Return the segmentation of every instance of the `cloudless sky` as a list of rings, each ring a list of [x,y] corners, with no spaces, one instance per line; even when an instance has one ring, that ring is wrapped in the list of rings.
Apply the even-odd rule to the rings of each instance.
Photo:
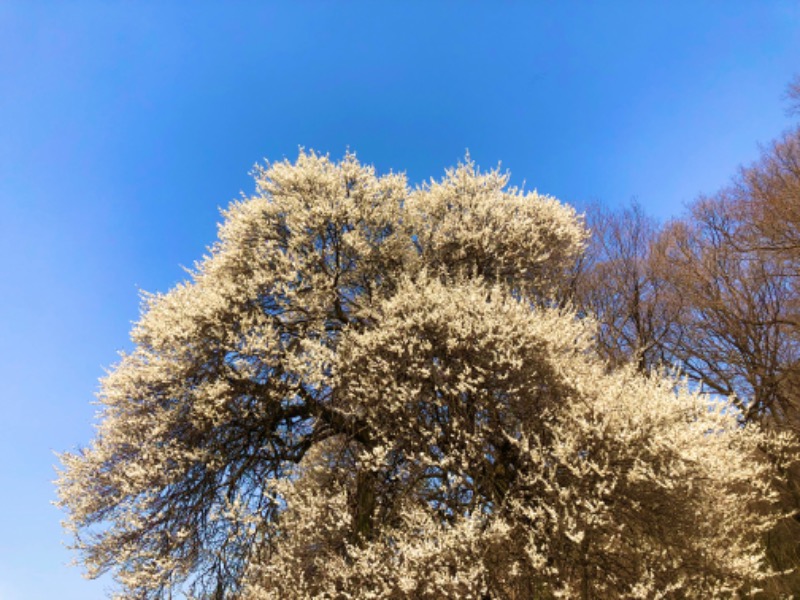
[[[406,171],[412,184],[436,176],[469,153],[484,168],[501,164],[512,172],[512,181],[579,205],[595,200],[615,207],[635,198],[659,220],[679,215],[686,202],[724,186],[739,165],[756,159],[759,147],[793,124],[780,97],[792,76],[800,71],[800,3],[787,1],[549,2],[115,2],[0,1],[0,470],[0,600],[88,600],[101,599],[110,581],[85,582],[66,551],[52,484],[55,453],[87,444],[91,438],[97,380],[129,344],[127,334],[139,311],[138,290],[165,291],[185,276],[180,265],[191,266],[214,240],[220,207],[254,188],[247,173],[258,160],[295,159],[299,145],[341,157],[348,147],[381,171]]]

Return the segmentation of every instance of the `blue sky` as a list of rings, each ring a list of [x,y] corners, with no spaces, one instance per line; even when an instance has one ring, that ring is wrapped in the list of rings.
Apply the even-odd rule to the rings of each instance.
[[[0,600],[101,599],[109,581],[87,582],[68,563],[52,488],[54,453],[90,441],[97,379],[128,344],[127,332],[138,314],[138,290],[165,291],[185,276],[180,265],[190,266],[214,239],[219,208],[253,187],[247,171],[260,159],[295,158],[299,145],[341,157],[348,147],[380,171],[405,170],[413,184],[436,175],[469,152],[480,166],[510,168],[514,181],[572,203],[624,204],[634,198],[660,220],[679,215],[685,203],[726,183],[738,165],[756,159],[759,147],[792,125],[780,97],[793,74],[800,72],[800,5],[796,2],[227,2],[0,2],[0,318],[0,473],[5,491],[0,497]]]

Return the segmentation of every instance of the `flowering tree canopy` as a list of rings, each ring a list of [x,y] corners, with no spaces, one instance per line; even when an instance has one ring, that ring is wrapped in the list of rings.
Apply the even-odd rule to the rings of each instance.
[[[181,590],[196,598],[595,598],[720,597],[753,588],[764,574],[760,535],[772,522],[768,464],[756,459],[764,439],[751,428],[741,428],[722,403],[712,403],[668,376],[648,376],[626,367],[612,369],[596,356],[592,319],[563,307],[558,291],[589,235],[578,214],[555,199],[510,188],[505,173],[480,171],[469,161],[413,191],[399,173],[379,176],[349,153],[340,163],[303,151],[295,163],[281,162],[256,170],[256,195],[233,204],[225,213],[218,240],[187,281],[164,295],[147,295],[142,317],[131,334],[136,347],[102,380],[100,428],[90,447],[63,455],[58,487],[75,543],[91,577],[110,570],[120,584],[121,598],[165,598]]]

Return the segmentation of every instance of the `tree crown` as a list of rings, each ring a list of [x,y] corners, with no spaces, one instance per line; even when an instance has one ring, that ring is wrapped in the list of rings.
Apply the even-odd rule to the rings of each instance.
[[[763,440],[755,430],[739,428],[731,414],[662,376],[643,376],[626,367],[611,371],[596,356],[593,322],[557,305],[564,277],[584,248],[587,232],[576,211],[552,198],[509,188],[507,174],[480,171],[469,160],[413,191],[399,173],[380,176],[349,153],[338,163],[314,153],[301,152],[296,162],[280,162],[256,169],[256,195],[229,206],[210,254],[197,264],[191,278],[168,293],[146,296],[143,315],[132,331],[135,348],[104,378],[99,398],[103,407],[98,435],[88,448],[63,455],[58,491],[90,576],[111,569],[129,596],[157,599],[184,585],[199,597],[379,597],[650,597],[654,591],[725,595],[761,577],[758,536],[770,519],[753,508],[770,500],[765,463],[753,459]]]

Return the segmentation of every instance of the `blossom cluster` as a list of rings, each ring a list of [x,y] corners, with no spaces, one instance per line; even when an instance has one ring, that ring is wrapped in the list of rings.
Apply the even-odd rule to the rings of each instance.
[[[302,152],[295,163],[285,161],[256,169],[257,192],[225,210],[218,241],[185,282],[165,294],[145,296],[142,316],[131,334],[136,347],[102,380],[99,431],[89,447],[63,456],[58,488],[81,559],[91,577],[110,569],[120,584],[120,597],[163,598],[182,589],[191,597],[284,598],[614,598],[721,597],[751,592],[766,575],[760,535],[773,521],[770,465],[759,458],[764,445],[777,443],[752,428],[741,428],[730,410],[690,390],[672,375],[644,376],[627,367],[611,369],[596,356],[592,318],[574,313],[559,296],[569,269],[580,256],[588,234],[576,211],[552,198],[508,187],[508,174],[480,171],[468,159],[443,177],[410,191],[402,174],[378,175],[350,154],[337,163],[325,156]]]

